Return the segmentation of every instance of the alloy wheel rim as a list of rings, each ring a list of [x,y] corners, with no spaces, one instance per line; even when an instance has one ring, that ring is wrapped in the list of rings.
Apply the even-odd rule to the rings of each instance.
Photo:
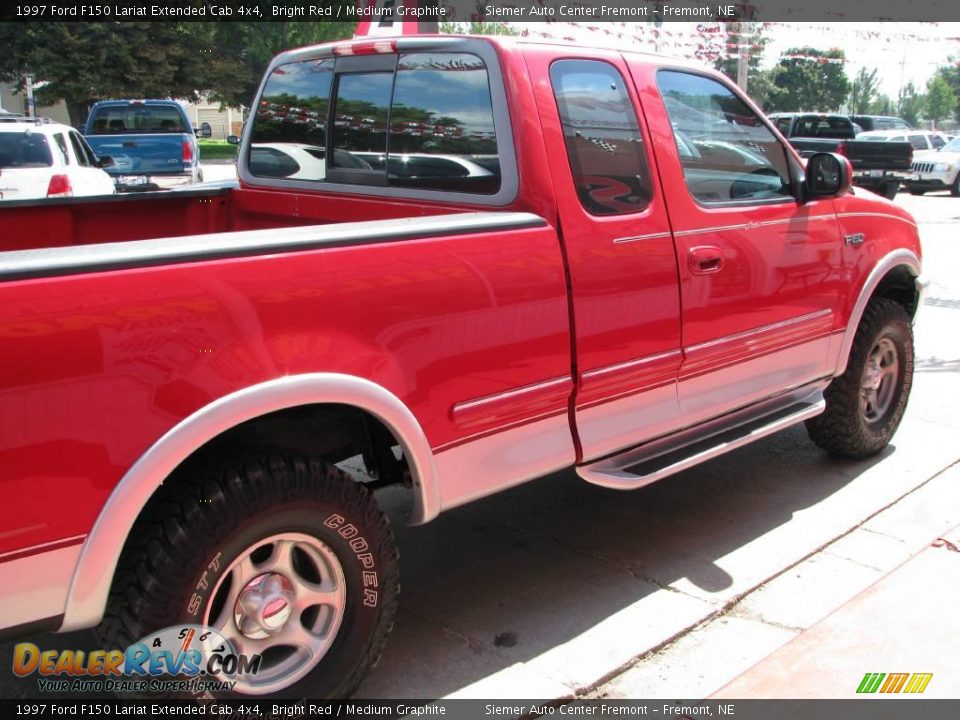
[[[346,609],[346,586],[342,566],[331,548],[315,537],[300,533],[280,533],[259,541],[243,550],[219,578],[204,612],[204,625],[215,629],[232,644],[235,651],[247,655],[260,654],[262,658],[258,673],[218,677],[222,680],[237,681],[233,692],[260,695],[282,690],[305,676],[323,659],[337,636]]]
[[[869,353],[861,380],[860,399],[861,416],[869,423],[875,423],[884,419],[894,402],[899,372],[899,356],[896,345],[890,337],[882,337],[875,344]]]

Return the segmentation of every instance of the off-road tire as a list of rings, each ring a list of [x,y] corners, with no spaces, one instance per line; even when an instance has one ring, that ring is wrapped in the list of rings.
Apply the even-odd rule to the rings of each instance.
[[[188,470],[181,476],[165,483],[135,525],[121,558],[108,601],[105,617],[96,633],[104,648],[124,648],[158,629],[185,624],[201,624],[218,582],[224,581],[231,563],[259,541],[285,532],[316,538],[335,555],[342,569],[345,598],[340,625],[330,646],[310,673],[280,690],[270,690],[269,697],[347,698],[377,661],[394,621],[399,591],[398,549],[388,520],[378,508],[372,493],[333,465],[317,459],[285,453],[257,453],[233,459],[211,459]]]
[[[865,310],[855,336],[845,372],[839,377],[835,378],[825,392],[826,408],[824,413],[806,422],[808,433],[815,444],[835,456],[853,459],[862,459],[878,453],[889,443],[900,423],[906,407],[912,382],[914,356],[912,330],[910,317],[901,305],[891,299],[879,298],[870,301]],[[892,399],[884,412],[873,421],[868,421],[861,407],[861,392],[871,352],[885,339],[896,349],[898,365]]]

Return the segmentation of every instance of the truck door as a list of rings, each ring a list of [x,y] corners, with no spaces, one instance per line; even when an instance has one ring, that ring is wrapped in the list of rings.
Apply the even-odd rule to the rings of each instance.
[[[793,194],[789,151],[768,125],[729,85],[693,70],[651,67],[648,63],[628,60],[650,126],[675,237],[681,282],[683,337],[683,361],[679,378],[679,397],[685,423],[697,422],[830,375],[828,352],[832,334],[842,330],[836,311],[843,283],[840,232],[832,200],[815,200],[800,204]]]
[[[572,303],[577,386],[575,412],[583,460],[590,460],[676,428],[680,418],[675,385],[680,361],[680,314],[676,261],[665,204],[657,182],[655,161],[650,150],[650,137],[643,124],[622,58],[614,53],[578,51],[576,59],[556,58],[556,51],[528,50],[526,57],[534,84],[559,212],[559,223],[569,267]]]

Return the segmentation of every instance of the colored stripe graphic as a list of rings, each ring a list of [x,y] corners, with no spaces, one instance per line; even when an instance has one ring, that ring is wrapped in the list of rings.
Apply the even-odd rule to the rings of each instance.
[[[856,691],[859,694],[870,694],[878,692],[887,694],[906,693],[916,694],[923,693],[932,678],[933,673],[894,673],[888,674],[867,672],[863,677]]]
[[[904,692],[907,693],[923,693],[932,678],[932,673],[914,673],[911,678]]]
[[[857,689],[856,693],[872,693],[876,691],[885,676],[885,673],[871,673],[867,672],[864,676],[860,684]]]
[[[888,675],[886,682],[883,685],[880,690],[881,693],[899,693],[909,676],[909,673],[892,673]]]

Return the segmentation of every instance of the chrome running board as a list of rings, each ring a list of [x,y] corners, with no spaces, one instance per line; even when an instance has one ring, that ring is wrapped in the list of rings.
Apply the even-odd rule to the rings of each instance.
[[[639,488],[702,463],[820,414],[826,409],[822,391],[826,383],[819,383],[814,391],[808,386],[801,392],[793,392],[751,407],[630,449],[613,456],[577,467],[577,472],[582,478],[594,484],[613,489],[628,490]]]

